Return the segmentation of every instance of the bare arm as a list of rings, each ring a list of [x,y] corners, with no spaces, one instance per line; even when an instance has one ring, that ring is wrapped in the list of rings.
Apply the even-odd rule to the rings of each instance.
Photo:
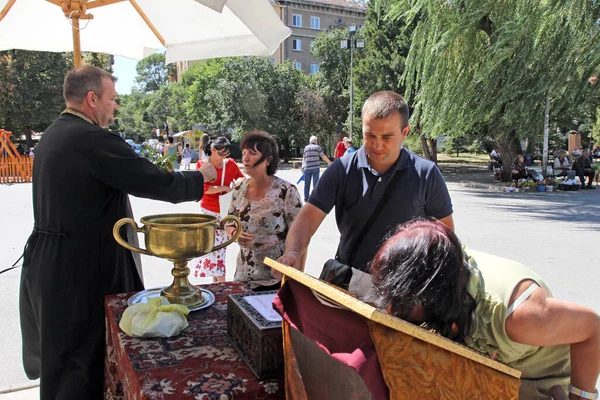
[[[323,161],[324,161],[329,165],[331,165],[332,162],[324,153],[321,157]]]
[[[299,270],[303,271],[304,267],[305,253],[312,237],[326,216],[326,214],[318,208],[310,203],[306,203],[303,207],[294,221],[287,236],[285,254],[277,260],[281,263],[293,267]]]
[[[449,216],[439,219],[439,221],[446,225],[448,227],[454,232],[455,230],[453,219],[452,215],[449,215]]]
[[[232,190],[229,186],[211,186],[205,191],[205,194],[226,193],[229,192]]]
[[[596,383],[600,373],[600,316],[590,308],[568,302],[546,297],[542,289],[537,287],[526,301],[513,312],[505,321],[505,329],[510,339],[518,343],[540,346],[552,346],[570,343],[571,375],[571,383],[576,387],[589,392],[594,392]],[[520,283],[515,290],[511,298],[510,304],[531,285],[532,281],[528,280]],[[577,398],[570,394],[571,399]]]

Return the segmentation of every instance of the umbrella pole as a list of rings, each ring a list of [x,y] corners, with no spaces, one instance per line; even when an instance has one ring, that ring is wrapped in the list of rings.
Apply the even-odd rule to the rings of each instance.
[[[79,17],[77,12],[77,16],[72,16],[71,20],[73,39],[73,47],[74,67],[77,68],[81,66],[81,49],[80,38],[79,21]]]

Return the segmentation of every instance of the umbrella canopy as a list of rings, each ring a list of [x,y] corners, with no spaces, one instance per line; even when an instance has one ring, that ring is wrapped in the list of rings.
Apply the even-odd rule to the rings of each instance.
[[[291,34],[291,30],[284,25],[267,0],[43,0],[0,0],[0,50],[17,49],[59,52],[74,51],[76,60],[80,51],[106,53],[140,60],[165,46],[167,63],[227,56],[267,56],[273,53],[281,42]]]

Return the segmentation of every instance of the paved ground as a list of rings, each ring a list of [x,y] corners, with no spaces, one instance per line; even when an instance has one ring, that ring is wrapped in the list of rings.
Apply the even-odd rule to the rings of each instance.
[[[600,311],[600,292],[591,288],[600,280],[597,245],[600,241],[600,190],[573,192],[503,194],[497,191],[498,185],[494,185],[490,174],[483,165],[443,164],[441,167],[448,182],[454,206],[456,230],[462,241],[470,247],[520,261],[537,271],[545,278],[557,298],[579,302]],[[38,398],[36,389],[3,395],[2,391],[36,383],[27,380],[22,370],[20,357],[21,345],[18,318],[18,285],[20,272],[16,270],[0,275],[0,313],[3,317],[3,339],[0,343],[0,400]],[[3,212],[0,233],[0,270],[10,266],[19,256],[32,226],[31,203],[31,184],[0,186],[0,208]],[[307,273],[318,274],[324,262],[334,254],[339,236],[332,213],[327,218],[310,245],[307,266]],[[171,212],[197,212],[198,204],[186,203],[177,205],[137,198],[131,198],[137,221],[144,215]],[[170,283],[170,264],[164,260],[143,256],[146,288]],[[299,170],[284,169],[277,174],[281,177],[295,183],[300,174]],[[227,265],[234,265],[238,247],[232,244],[227,253]],[[227,277],[231,278],[233,270],[229,269]]]

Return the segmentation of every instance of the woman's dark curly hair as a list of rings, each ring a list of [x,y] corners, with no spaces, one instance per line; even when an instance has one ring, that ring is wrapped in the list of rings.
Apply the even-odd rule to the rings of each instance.
[[[253,130],[246,133],[242,139],[240,146],[241,149],[254,149],[261,153],[261,158],[257,161],[253,167],[257,166],[265,160],[269,161],[266,171],[267,175],[271,176],[275,174],[278,169],[278,167],[280,160],[278,153],[278,147],[273,137],[268,132],[257,130]]]
[[[388,239],[380,249],[371,263],[371,269],[376,290],[383,299],[382,305],[388,307],[391,314],[403,319],[408,320],[412,310],[418,306],[422,306],[424,321],[410,321],[420,324],[428,330],[434,330],[445,336],[457,341],[463,341],[470,331],[472,314],[476,303],[466,291],[470,275],[470,269],[466,256],[456,235],[444,224],[436,220],[419,219],[401,225],[392,237]],[[458,336],[453,330],[454,323],[458,329]]]

